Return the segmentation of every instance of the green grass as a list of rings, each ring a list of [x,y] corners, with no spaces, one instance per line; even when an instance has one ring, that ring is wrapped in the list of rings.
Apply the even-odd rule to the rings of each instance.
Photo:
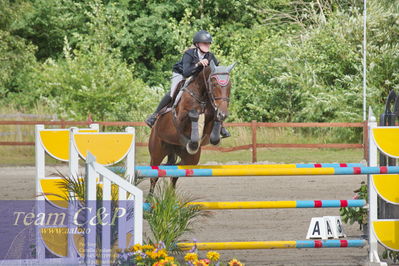
[[[35,166],[35,150],[34,146],[0,146],[0,166]],[[67,164],[62,162],[61,162],[50,157],[46,155],[46,164],[51,165],[56,165]]]
[[[257,143],[299,143],[303,144],[316,143],[361,143],[362,138],[361,129],[355,128],[257,128]],[[265,149],[258,149],[257,157],[258,161],[266,161],[279,163],[308,162],[359,162],[362,158],[362,150],[358,149],[354,150],[318,149],[295,149],[291,148],[283,149]],[[0,166],[11,165],[34,165],[34,146],[0,146]],[[223,163],[236,161],[243,163],[250,163],[252,160],[251,150],[242,150],[244,151],[226,152],[204,151],[201,157],[201,163],[214,162]],[[8,126],[0,126],[0,141],[21,141],[34,142],[34,126],[18,126],[10,125]],[[233,137],[223,140],[222,147],[230,147],[252,143],[252,137],[251,129],[247,127],[228,127]],[[146,146],[137,148],[136,160],[138,164],[149,164],[149,155]],[[147,142],[150,131],[149,127],[136,127],[136,142]],[[13,108],[0,107],[0,113],[8,114],[7,113],[13,114],[17,113],[17,109]],[[109,127],[105,128],[101,128],[100,131],[121,131],[125,129],[121,127]],[[40,108],[29,112],[41,115],[50,113]],[[58,162],[50,158],[46,158],[49,164],[58,164]],[[58,128],[53,126],[48,128]],[[17,120],[25,120],[21,118]]]
[[[257,161],[260,162],[265,161],[269,162],[282,163],[331,163],[335,162],[350,163],[359,163],[363,158],[363,151],[360,149],[289,149],[273,149],[263,148],[257,150]],[[203,151],[201,157],[200,164],[211,163],[215,162],[220,163],[236,162],[243,163],[252,163],[252,150],[244,150],[240,151],[229,152]],[[140,147],[137,151],[136,158],[137,164],[148,165],[149,163],[149,156],[147,150]]]
[[[257,150],[257,160],[281,163],[299,163],[322,162],[326,163],[331,162],[358,162],[362,160],[363,152],[361,149],[308,149],[281,148],[277,149],[262,148]],[[259,129],[257,136],[257,143],[333,143],[335,129],[324,130],[316,138],[315,135],[302,130],[298,130],[279,128],[273,128],[271,129]],[[34,165],[34,146],[0,146],[0,165]],[[251,150],[241,150],[243,151],[227,152],[204,151],[201,157],[201,163],[214,162],[223,163],[236,161],[243,163],[250,163],[252,160],[252,154]],[[251,143],[251,134],[249,129],[241,128],[234,128],[231,132],[233,137],[223,140],[223,147],[231,147]],[[22,139],[15,139],[15,136],[2,137],[2,141],[34,141],[34,126],[22,126],[20,129],[22,133]],[[137,147],[136,160],[138,164],[149,164],[149,156],[147,147]],[[137,129],[137,139],[142,142],[147,141],[147,137],[149,133],[148,129],[144,128]],[[0,126],[0,132],[12,132],[16,126]],[[48,157],[48,164],[56,164],[56,161]],[[107,128],[108,131],[113,129]],[[337,143],[341,142],[334,140]]]
[[[284,163],[322,163],[345,162],[345,163],[360,162],[363,158],[363,151],[360,149],[305,149],[271,149],[264,148],[258,149],[257,156],[258,162],[267,161],[267,162]],[[35,162],[34,147],[30,146],[21,146],[17,147],[11,146],[0,146],[0,166],[34,166]],[[227,152],[207,151],[203,151],[200,163],[202,164],[215,162],[220,163],[236,162],[243,163],[252,163],[252,154],[251,150],[242,150],[244,151]],[[150,160],[147,148],[143,147],[137,148],[136,159],[137,164],[144,165],[148,165]],[[46,155],[46,160],[48,165],[62,164]]]

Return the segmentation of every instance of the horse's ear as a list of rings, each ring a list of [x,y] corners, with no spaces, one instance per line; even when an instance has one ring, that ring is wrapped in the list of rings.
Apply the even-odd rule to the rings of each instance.
[[[228,66],[226,70],[227,70],[228,73],[233,69],[236,64],[236,62],[234,62],[234,63]]]
[[[213,60],[210,61],[211,72],[214,73],[216,68],[216,66]]]

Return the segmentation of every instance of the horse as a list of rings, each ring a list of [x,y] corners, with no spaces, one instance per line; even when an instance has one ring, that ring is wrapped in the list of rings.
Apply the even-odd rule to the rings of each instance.
[[[168,157],[166,165],[176,165],[177,157],[181,158],[180,159],[179,165],[197,165],[200,159],[201,153],[201,147],[208,144],[217,145],[220,141],[220,131],[222,126],[222,122],[228,117],[228,109],[230,98],[231,81],[230,80],[230,72],[233,68],[235,63],[228,66],[216,66],[212,60],[208,66],[204,68],[198,73],[192,77],[190,83],[182,88],[180,92],[181,96],[177,104],[175,103],[164,112],[161,112],[151,130],[148,147],[151,159],[150,166],[159,166],[167,155]],[[150,194],[153,193],[158,178],[151,178]],[[172,187],[176,187],[178,177],[171,177]]]

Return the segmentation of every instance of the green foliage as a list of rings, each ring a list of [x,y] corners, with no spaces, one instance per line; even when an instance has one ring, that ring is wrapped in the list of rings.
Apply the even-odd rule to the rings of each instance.
[[[0,0],[0,29],[4,31],[14,31],[24,26],[22,22],[26,14],[32,11],[32,6],[30,1],[18,0]]]
[[[84,2],[75,0],[60,0],[56,1],[46,0],[36,0],[31,2],[31,8],[25,12],[23,17],[20,18],[17,25],[13,31],[13,33],[30,41],[38,48],[36,55],[39,60],[44,60],[50,57],[57,58],[62,56],[64,41],[65,36],[75,45],[77,41],[75,37],[76,34],[88,32],[85,23],[88,20],[85,14],[89,9],[89,5]]]
[[[47,104],[57,112],[70,119],[80,119],[90,112],[96,115],[96,119],[141,119],[156,103],[158,91],[167,90],[172,67],[181,57],[183,52],[191,43],[192,36],[198,29],[206,29],[214,35],[213,51],[224,65],[234,62],[239,63],[232,73],[233,86],[230,119],[249,121],[254,119],[259,121],[330,122],[334,121],[349,122],[362,120],[362,38],[363,2],[358,0],[274,0],[270,1],[206,0],[159,1],[115,0],[99,0],[88,2],[73,0],[54,1],[50,0],[0,0],[0,37],[2,56],[0,83],[1,96],[7,95],[5,102],[17,103],[20,108],[33,107],[37,104]],[[368,104],[373,107],[375,113],[380,113],[389,90],[399,88],[399,22],[399,4],[396,0],[368,1],[368,44]],[[359,140],[356,135],[343,129],[337,131],[337,136],[355,142]]]
[[[385,249],[382,255],[382,258],[387,259],[389,258],[391,260],[395,263],[399,262],[399,252],[397,251],[393,251],[385,248]]]
[[[363,225],[368,223],[368,210],[362,207],[343,207],[345,208],[340,208],[340,214],[344,223],[348,223],[352,224],[356,222],[360,225],[361,229]],[[367,184],[364,183],[366,182],[361,182],[361,187],[354,192],[358,192],[357,193],[355,197],[357,199],[362,199],[366,200],[367,203],[368,201],[367,188]]]
[[[133,77],[134,67],[125,63],[122,58],[118,49],[112,47],[113,33],[119,19],[121,19],[117,12],[110,14],[105,12],[102,4],[94,3],[88,19],[87,27],[92,34],[77,37],[80,41],[77,49],[72,50],[66,38],[64,48],[64,58],[56,61],[50,58],[30,75],[31,89],[24,92],[26,97],[17,99],[21,105],[34,104],[38,101],[49,106],[62,117],[79,120],[84,120],[88,114],[92,114],[95,120],[141,120],[146,113],[150,112],[151,102],[157,95],[139,79]]]
[[[362,96],[362,55],[361,51],[362,35],[362,10],[355,6],[348,10],[333,11],[336,8],[324,9],[322,19],[321,14],[310,10],[288,15],[287,11],[274,11],[276,23],[280,23],[283,18],[289,17],[291,22],[282,30],[274,32],[262,26],[252,27],[251,31],[241,30],[230,37],[232,45],[230,57],[236,59],[240,63],[235,74],[234,84],[239,84],[239,88],[234,91],[233,113],[243,120],[280,121],[320,121],[357,121],[361,120]],[[369,104],[380,106],[386,94],[382,88],[383,84],[390,88],[398,86],[396,67],[399,61],[397,55],[397,42],[380,42],[384,38],[397,38],[396,24],[386,29],[386,25],[397,21],[398,11],[395,4],[382,7],[382,3],[372,2],[369,7],[370,18],[369,29],[369,98]],[[375,38],[374,34],[379,32],[380,28],[384,29],[384,33]],[[375,58],[381,60],[378,64],[374,63]],[[304,21],[304,12],[309,19]],[[393,57],[388,59],[386,53]],[[379,78],[371,78],[377,74]]]
[[[150,243],[158,243],[163,242],[165,245],[167,250],[176,250],[176,243],[179,241],[183,234],[192,231],[194,222],[200,217],[209,216],[208,212],[200,209],[198,206],[192,205],[186,205],[190,202],[194,200],[193,199],[177,191],[171,186],[167,182],[163,182],[163,184],[157,185],[154,195],[149,195],[147,201],[153,208],[149,211],[144,212],[144,216],[150,227],[153,237],[149,237],[148,239]]]
[[[34,46],[29,44],[23,39],[17,36],[13,36],[8,32],[0,29],[0,94],[0,98],[7,96],[11,92],[19,92],[19,85],[27,73],[31,72],[36,64],[36,60],[34,56],[35,48]]]

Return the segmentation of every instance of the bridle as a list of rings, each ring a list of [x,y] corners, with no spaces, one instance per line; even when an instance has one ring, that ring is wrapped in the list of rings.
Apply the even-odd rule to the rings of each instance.
[[[226,87],[229,83],[229,72],[212,73],[209,76],[207,80],[205,76],[205,71],[202,71],[203,78],[207,95],[211,105],[215,114],[215,120],[220,122],[227,116],[219,110],[220,103],[219,105],[215,102],[219,100],[229,103],[231,98],[227,97],[215,97],[213,90],[213,87],[211,83],[211,78],[215,76],[218,82],[221,87]],[[198,94],[190,90],[188,86],[182,89],[182,91],[187,92],[201,107],[200,113],[204,113],[208,102],[204,100],[202,95],[198,95]],[[178,124],[176,110],[175,108],[172,108],[173,120],[174,124],[178,131],[181,136],[184,136],[181,129]],[[218,75],[227,75],[227,79],[223,80],[219,79]]]
[[[209,75],[208,79],[206,79],[204,70],[203,72],[202,70],[202,74],[208,97],[210,100],[211,105],[216,115],[217,120],[221,114],[219,110],[220,103],[219,105],[215,102],[218,101],[224,101],[228,103],[230,102],[230,98],[228,97],[215,97],[212,84],[211,83],[211,79],[212,77],[216,77],[218,84],[222,87],[226,87],[229,83],[229,73],[227,72],[214,73]],[[193,99],[201,105],[202,112],[204,112],[207,103],[208,102],[201,99],[202,97],[190,90],[187,87],[182,90],[186,92],[193,98]],[[224,80],[219,78],[219,75],[227,75],[227,79]]]
[[[213,91],[213,87],[211,84],[211,79],[214,75],[215,76],[219,85],[223,87],[227,86],[229,82],[229,77],[229,73],[225,72],[219,73],[212,73],[209,76],[207,81],[205,75],[204,71],[202,71],[203,75],[204,82],[206,86],[206,90],[211,101],[211,104],[215,112],[217,113],[219,108],[219,105],[216,104],[216,101],[220,100],[225,101],[229,103],[230,102],[230,98],[228,97],[215,97]],[[222,80],[222,82],[219,78],[218,75],[227,75],[228,77],[226,80]]]
[[[216,77],[218,84],[222,87],[226,87],[229,83],[229,73],[227,72],[214,73],[209,75],[208,79],[206,79],[204,70],[203,72],[202,70],[202,74],[208,97],[210,100],[211,105],[213,109],[216,114],[219,114],[219,109],[220,103],[219,105],[215,102],[221,100],[229,103],[231,98],[227,97],[215,97],[212,84],[211,83],[211,79],[212,77]],[[203,112],[208,101],[205,101],[200,98],[203,98],[187,88],[186,87],[182,90],[186,92],[187,92],[193,99],[201,105],[201,108]],[[219,78],[219,75],[227,75],[227,79],[224,80]]]

